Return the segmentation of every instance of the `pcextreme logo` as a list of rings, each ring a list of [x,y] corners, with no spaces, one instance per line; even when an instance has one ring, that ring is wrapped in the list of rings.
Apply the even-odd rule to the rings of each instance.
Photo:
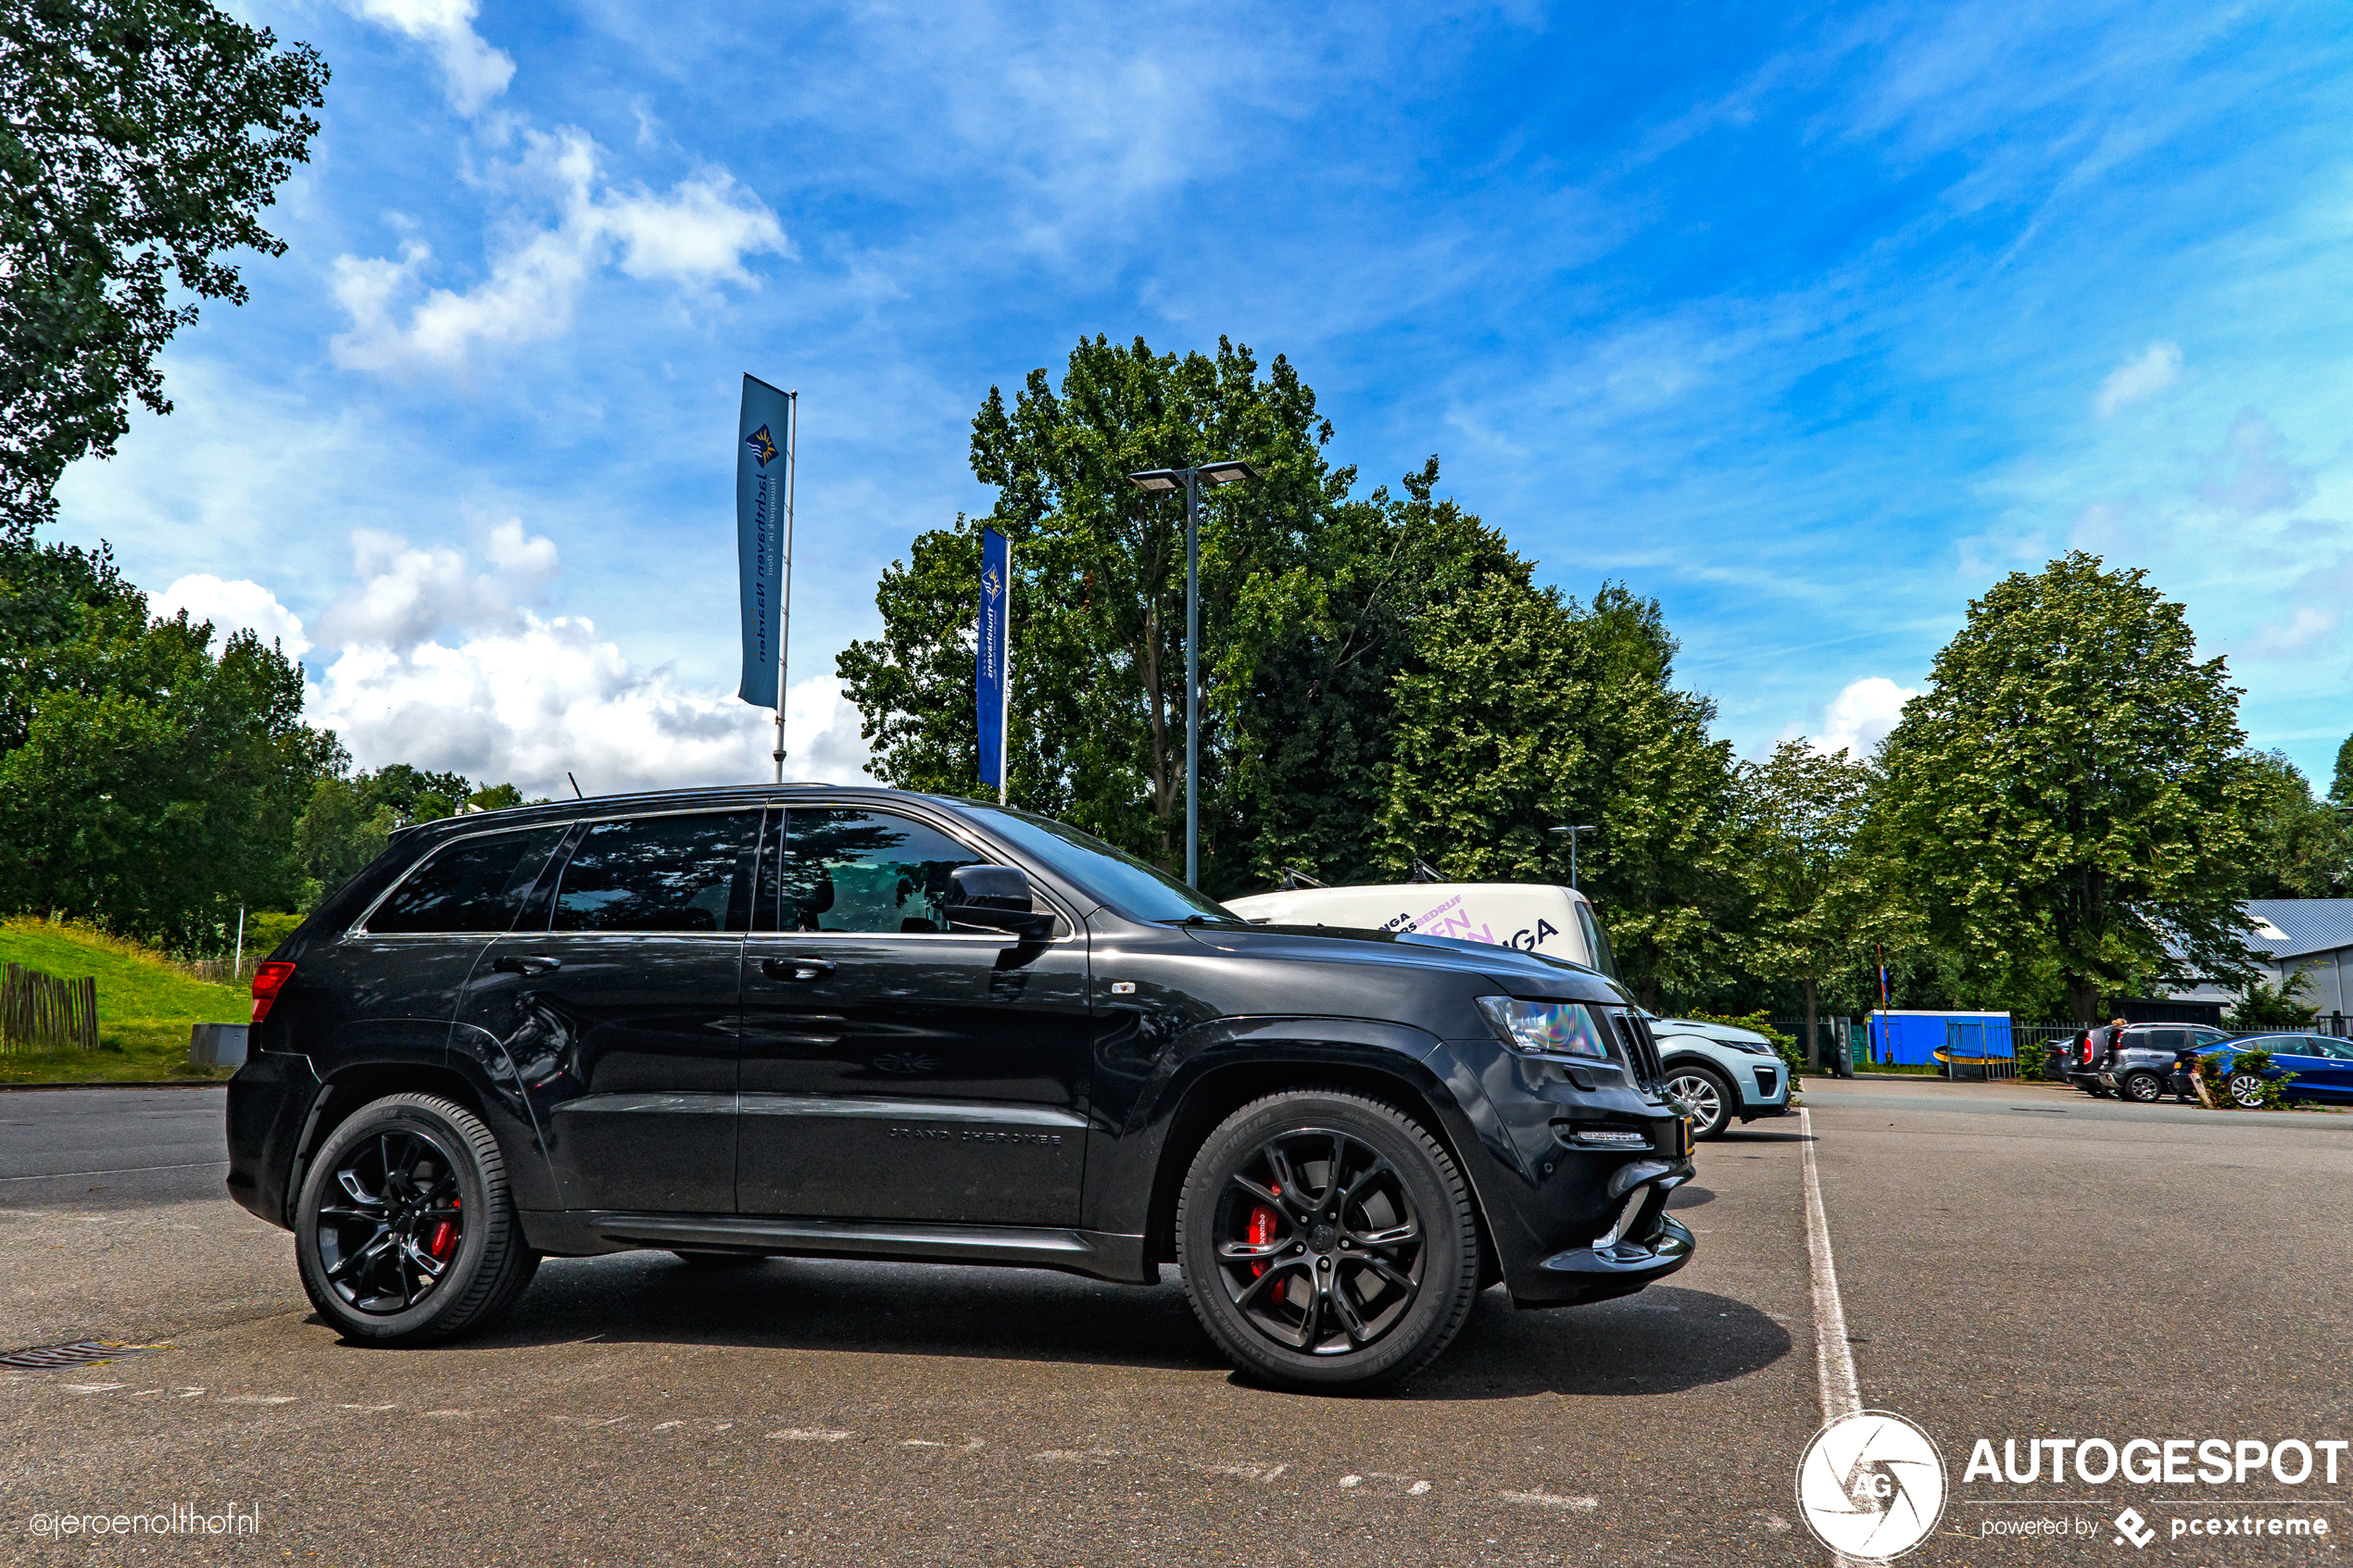
[[[1944,1514],[1947,1493],[1946,1472],[1939,1450],[1923,1430],[1906,1419],[1886,1411],[1866,1411],[1836,1418],[1818,1431],[1800,1458],[1795,1483],[1797,1505],[1810,1530],[1825,1547],[1848,1558],[1884,1562],[1910,1551],[1934,1532]]]

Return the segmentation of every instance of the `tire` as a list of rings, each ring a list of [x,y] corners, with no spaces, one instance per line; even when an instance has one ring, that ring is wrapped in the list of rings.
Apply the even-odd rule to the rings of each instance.
[[[2166,1093],[2166,1086],[2156,1073],[2145,1071],[2128,1073],[2120,1085],[2120,1098],[2141,1104],[2154,1104],[2160,1100]]]
[[[1385,1103],[1344,1089],[1284,1091],[1247,1104],[1220,1123],[1196,1151],[1179,1195],[1175,1226],[1180,1274],[1192,1310],[1211,1337],[1243,1374],[1304,1390],[1362,1389],[1406,1377],[1437,1357],[1458,1334],[1478,1292],[1480,1248],[1468,1184],[1441,1145],[1412,1119]]]
[[[2263,1103],[2261,1091],[2264,1080],[2254,1073],[2234,1073],[2227,1079],[2227,1091],[2237,1105],[2244,1109],[2259,1109]]]
[[[722,1269],[743,1268],[761,1264],[767,1261],[768,1254],[686,1250],[673,1250],[673,1255],[682,1263],[700,1269]]]
[[[434,1344],[484,1327],[504,1311],[529,1284],[540,1260],[523,1239],[497,1141],[480,1119],[454,1101],[424,1094],[398,1094],[371,1102],[335,1128],[310,1164],[296,1205],[296,1264],[306,1291],[318,1312],[350,1340],[386,1346]]]
[[[1716,1070],[1692,1062],[1669,1068],[1664,1091],[1670,1099],[1686,1106],[1693,1121],[1692,1135],[1696,1140],[1719,1137],[1730,1124],[1741,1104],[1733,1086]]]

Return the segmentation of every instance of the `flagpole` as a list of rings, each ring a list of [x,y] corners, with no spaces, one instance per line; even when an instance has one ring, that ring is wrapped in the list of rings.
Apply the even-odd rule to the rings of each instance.
[[[775,721],[774,781],[780,784],[784,778],[787,655],[788,651],[795,483],[797,477],[798,390],[787,392],[788,414],[786,454],[785,523],[783,548]]]
[[[1008,748],[1009,721],[1012,696],[1011,680],[1011,600],[1013,579],[1012,565],[1013,547],[1008,534],[1005,547],[1006,568],[1000,626],[1001,680],[1002,685],[1000,709],[1000,806],[1007,805],[1010,773],[1010,757]]]

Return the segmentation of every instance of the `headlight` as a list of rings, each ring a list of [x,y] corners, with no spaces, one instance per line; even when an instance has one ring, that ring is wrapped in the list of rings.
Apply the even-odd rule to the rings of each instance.
[[[1776,1048],[1768,1043],[1734,1040],[1725,1040],[1718,1042],[1747,1053],[1766,1057],[1774,1057],[1778,1055]]]
[[[1582,1004],[1572,1002],[1534,1002],[1504,997],[1478,997],[1478,1006],[1499,1038],[1510,1048],[1529,1055],[1573,1057],[1607,1061],[1611,1054],[1600,1026]]]

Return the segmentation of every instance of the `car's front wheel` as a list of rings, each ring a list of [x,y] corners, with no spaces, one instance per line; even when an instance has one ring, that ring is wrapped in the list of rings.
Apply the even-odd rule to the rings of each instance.
[[[2263,1079],[2255,1073],[2236,1073],[2231,1074],[2227,1082],[2228,1092],[2240,1107],[2247,1109],[2259,1109],[2263,1102]]]
[[[481,1327],[504,1311],[529,1283],[540,1260],[522,1237],[497,1140],[480,1119],[452,1100],[422,1094],[399,1094],[367,1104],[334,1129],[311,1162],[296,1206],[297,1266],[307,1294],[322,1317],[351,1339],[390,1345],[431,1343]]]
[[[2149,1104],[2161,1100],[2165,1091],[2165,1085],[2155,1073],[2143,1071],[2128,1074],[2120,1083],[2122,1097],[2137,1103]]]
[[[1671,1102],[1679,1104],[1692,1120],[1693,1138],[1711,1138],[1720,1135],[1730,1125],[1739,1107],[1732,1086],[1711,1069],[1685,1063],[1669,1070],[1665,1092]]]
[[[1343,1089],[1281,1092],[1246,1105],[1227,1118],[1199,1148],[1180,1192],[1176,1224],[1180,1273],[1190,1303],[1204,1328],[1239,1368],[1269,1381],[1304,1388],[1363,1386],[1404,1377],[1439,1355],[1457,1334],[1478,1292],[1480,1253],[1468,1185],[1453,1159],[1428,1131],[1392,1106]]]

